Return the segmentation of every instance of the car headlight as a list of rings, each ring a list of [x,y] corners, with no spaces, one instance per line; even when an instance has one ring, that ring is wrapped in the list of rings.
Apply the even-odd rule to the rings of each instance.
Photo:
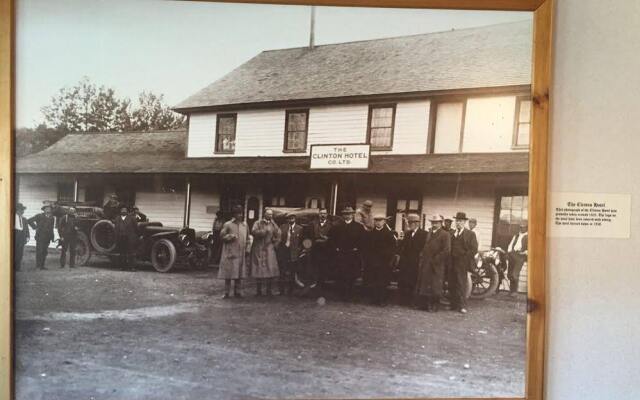
[[[179,237],[179,239],[184,246],[190,246],[190,244],[191,244],[187,234],[180,234]]]

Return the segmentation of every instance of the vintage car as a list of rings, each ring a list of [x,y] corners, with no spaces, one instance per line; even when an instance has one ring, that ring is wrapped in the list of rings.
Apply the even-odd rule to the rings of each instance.
[[[158,272],[167,272],[180,265],[188,265],[194,267],[205,267],[209,265],[211,259],[213,243],[213,237],[210,232],[197,232],[193,229],[188,227],[178,228],[164,226],[159,222],[144,222],[138,224],[138,246],[135,253],[139,261],[149,261]],[[102,208],[89,203],[63,202],[54,204],[54,215],[61,216],[67,213],[70,207],[75,207],[79,230],[76,254],[78,266],[87,264],[93,255],[105,256],[115,262],[120,255],[119,250],[116,245],[115,229],[113,221],[103,218]]]

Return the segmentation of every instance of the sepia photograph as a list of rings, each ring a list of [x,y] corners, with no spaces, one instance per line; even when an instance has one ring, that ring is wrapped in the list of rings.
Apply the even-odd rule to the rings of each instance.
[[[15,0],[15,162],[13,235],[14,311],[14,387],[16,399],[274,399],[524,397],[527,383],[527,311],[529,206],[532,118],[533,12],[380,8],[142,0]]]

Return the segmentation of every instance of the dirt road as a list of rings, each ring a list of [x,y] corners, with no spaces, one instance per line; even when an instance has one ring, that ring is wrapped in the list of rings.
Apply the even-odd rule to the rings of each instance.
[[[522,396],[524,391],[525,329],[525,298],[501,294],[483,301],[470,301],[468,315],[446,311],[433,314],[398,305],[375,308],[358,299],[353,303],[340,302],[329,296],[325,306],[318,305],[314,298],[254,298],[252,289],[246,287],[243,299],[221,300],[222,286],[212,270],[159,274],[144,266],[134,272],[111,268],[106,260],[95,260],[91,267],[59,270],[54,256],[49,256],[47,272],[34,270],[34,253],[28,249],[22,270],[16,274],[16,399],[223,399],[457,396]]]

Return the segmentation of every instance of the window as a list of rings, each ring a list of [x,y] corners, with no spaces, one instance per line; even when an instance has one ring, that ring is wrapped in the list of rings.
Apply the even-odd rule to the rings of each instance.
[[[497,202],[497,222],[495,226],[493,246],[499,246],[505,250],[514,234],[518,232],[521,221],[528,221],[528,196],[524,194],[521,195],[506,195],[498,197]]]
[[[217,114],[216,139],[215,153],[235,153],[236,124],[237,114]]]
[[[464,118],[466,110],[465,102],[461,101],[447,102],[438,103],[435,108],[435,133],[433,153],[457,153],[461,152],[462,146],[462,134],[464,126]]]
[[[57,200],[60,202],[74,202],[74,182],[58,182]]]
[[[526,148],[529,146],[529,142],[531,122],[531,102],[530,98],[518,97],[516,103],[516,110],[515,127],[513,147],[516,148]]]
[[[368,143],[370,144],[372,150],[392,150],[395,113],[395,105],[377,105],[375,106],[370,106],[369,111]]]
[[[287,152],[306,152],[306,146],[308,127],[309,110],[286,110],[285,134],[284,151]]]

